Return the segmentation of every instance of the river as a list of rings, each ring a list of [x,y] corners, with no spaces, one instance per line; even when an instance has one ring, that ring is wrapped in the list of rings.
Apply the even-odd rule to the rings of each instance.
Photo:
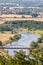
[[[8,47],[19,48],[19,47],[22,48],[30,48],[30,43],[33,41],[37,41],[38,37],[36,34],[29,33],[25,32],[19,32],[20,35],[21,33],[21,38],[19,40],[15,41],[11,44],[10,43],[4,46],[4,47]],[[14,55],[14,51],[19,51],[21,49],[5,49],[7,50],[9,55],[12,56]],[[24,49],[23,49],[27,54],[28,52],[28,50]]]

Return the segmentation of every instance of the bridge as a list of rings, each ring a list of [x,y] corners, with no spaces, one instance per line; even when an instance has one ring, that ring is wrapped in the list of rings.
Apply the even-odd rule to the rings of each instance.
[[[25,46],[17,44],[14,44],[14,45],[2,46],[0,48],[0,55],[1,55],[7,59],[10,57],[7,55],[8,54],[3,51],[5,50],[10,50],[8,49],[15,50],[26,50],[30,51],[34,48],[29,48]]]
[[[24,49],[31,50],[31,48],[26,48],[28,47],[23,48],[17,47],[19,48],[15,47],[1,47],[0,49]]]
[[[0,47],[0,49],[26,49],[30,50],[32,49],[25,46],[17,44],[15,44],[13,45],[4,46]]]

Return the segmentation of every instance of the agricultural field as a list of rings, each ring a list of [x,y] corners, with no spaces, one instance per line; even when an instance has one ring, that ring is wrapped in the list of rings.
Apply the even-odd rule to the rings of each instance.
[[[17,34],[12,34],[8,32],[3,32],[5,33],[0,33],[0,42],[1,40],[4,45],[6,41],[7,42],[10,38],[10,37],[14,38],[12,37],[16,35]]]
[[[27,20],[28,22],[28,20],[41,21],[43,22],[43,16],[42,18],[40,17],[35,17],[37,18],[30,16],[32,15],[22,15],[10,14],[4,14],[0,15],[0,24],[4,23],[6,21],[14,21],[19,20],[17,21],[24,20],[22,21]]]
[[[0,24],[3,24],[5,22],[2,20],[0,20]]]

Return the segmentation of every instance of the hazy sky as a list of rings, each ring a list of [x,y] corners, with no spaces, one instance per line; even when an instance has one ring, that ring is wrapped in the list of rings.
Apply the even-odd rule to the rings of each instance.
[[[0,2],[31,2],[29,1],[34,2],[40,3],[38,2],[43,2],[43,0],[0,0]]]

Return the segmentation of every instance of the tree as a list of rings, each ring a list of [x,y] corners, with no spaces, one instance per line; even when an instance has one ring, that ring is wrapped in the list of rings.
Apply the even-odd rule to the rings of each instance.
[[[7,63],[7,59],[3,56],[0,55],[0,65],[9,65]]]
[[[2,41],[0,41],[0,46],[2,46]]]
[[[22,14],[22,18],[25,18],[24,14],[23,16]]]
[[[37,40],[38,43],[42,43],[42,38],[38,38],[38,42]]]
[[[39,48],[39,44],[38,46],[37,42],[32,41],[30,45],[30,48]]]
[[[8,60],[3,56],[0,56],[0,65],[43,65],[43,52],[39,52],[40,49],[33,49],[31,53],[30,51],[30,55],[26,55],[26,53],[22,50],[18,51],[20,52],[15,52],[15,53],[14,57],[9,57]],[[9,58],[10,58],[10,59],[9,60]]]
[[[14,62],[15,60],[15,65],[30,65],[30,63],[27,56],[26,55],[24,51],[23,53],[23,50],[18,51],[20,52],[15,52],[14,60],[15,58]]]
[[[37,17],[39,15],[36,13],[34,14],[33,12],[32,17]]]
[[[14,34],[14,29],[15,28],[11,27],[11,33]]]
[[[35,65],[43,65],[43,52],[40,52],[40,49],[35,49],[31,51],[33,52],[29,53],[33,56],[31,57],[34,58],[35,62],[36,60]]]

